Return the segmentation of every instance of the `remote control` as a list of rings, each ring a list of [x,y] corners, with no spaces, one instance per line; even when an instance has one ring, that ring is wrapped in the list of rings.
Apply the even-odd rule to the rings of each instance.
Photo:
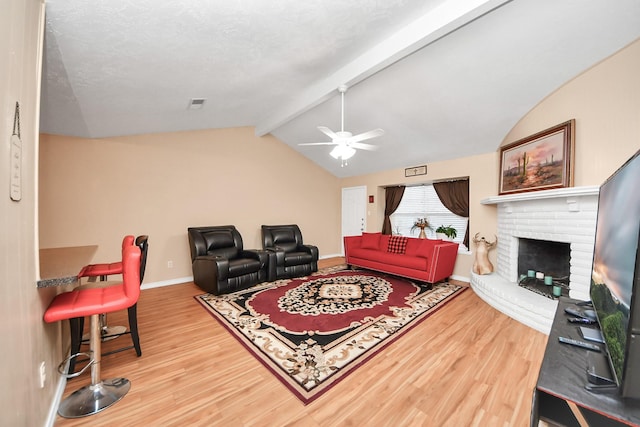
[[[576,317],[585,318],[593,320],[595,320],[595,312],[592,310],[581,310],[570,307],[566,307],[564,310],[566,313],[572,315]]]
[[[577,317],[573,318],[568,318],[567,320],[571,323],[591,324],[594,324],[595,322],[594,320],[587,318],[580,317]]]
[[[560,337],[558,338],[559,342],[572,345],[590,350],[599,352],[601,351],[600,347],[594,344],[569,338],[564,337]]]

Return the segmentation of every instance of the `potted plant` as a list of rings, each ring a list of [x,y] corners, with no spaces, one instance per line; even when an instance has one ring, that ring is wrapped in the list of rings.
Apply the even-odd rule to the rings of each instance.
[[[423,239],[426,238],[426,234],[424,230],[426,228],[432,229],[431,228],[426,217],[424,218],[419,218],[415,221],[413,227],[412,225],[411,232],[412,232],[416,229],[420,229],[420,231],[419,238]]]
[[[436,230],[436,236],[444,240],[454,240],[457,235],[457,230],[450,225],[448,226],[440,225]]]

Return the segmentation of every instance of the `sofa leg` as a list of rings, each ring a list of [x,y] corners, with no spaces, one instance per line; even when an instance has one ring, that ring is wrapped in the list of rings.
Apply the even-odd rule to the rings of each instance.
[[[433,288],[433,283],[425,282],[420,282],[420,284],[421,286],[426,288],[426,290],[432,290]]]

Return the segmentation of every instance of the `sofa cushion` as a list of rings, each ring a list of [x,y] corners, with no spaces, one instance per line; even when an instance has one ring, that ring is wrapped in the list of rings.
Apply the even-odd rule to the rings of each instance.
[[[410,256],[429,257],[433,254],[434,249],[435,245],[442,243],[442,240],[438,239],[421,239],[409,238],[406,249],[405,253]]]
[[[423,271],[427,270],[428,263],[426,258],[422,257],[407,256],[406,254],[398,254],[386,253],[387,257],[385,263],[390,265]]]
[[[408,238],[405,253],[410,256],[418,256],[421,251],[420,250],[422,246],[422,244],[425,239],[412,238]]]
[[[351,251],[350,257],[362,259],[373,262],[394,266],[414,269],[422,271],[426,271],[428,264],[427,259],[423,257],[412,256],[408,256],[405,254],[396,254],[378,250],[356,248]]]
[[[403,236],[390,236],[387,248],[387,252],[391,253],[400,254],[404,254],[405,252],[408,238]]]
[[[366,233],[362,232],[361,247],[365,249],[379,249],[381,233]]]

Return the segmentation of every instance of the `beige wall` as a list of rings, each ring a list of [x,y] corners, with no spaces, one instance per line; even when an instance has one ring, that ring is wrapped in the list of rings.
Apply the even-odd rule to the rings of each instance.
[[[503,145],[515,141],[573,118],[576,122],[575,149],[575,167],[574,182],[575,186],[599,185],[640,148],[640,67],[640,40],[636,42],[567,83],[545,99],[521,120],[504,139]]]
[[[98,244],[99,250],[94,259],[106,261],[119,259],[121,239],[126,234],[149,234],[149,251],[145,283],[168,281],[193,276],[186,229],[190,226],[234,224],[242,234],[245,248],[261,248],[260,228],[262,224],[298,223],[306,242],[317,245],[321,256],[340,254],[340,191],[339,180],[273,137],[256,137],[252,128],[240,128],[156,134],[95,140],[46,135],[41,135],[40,154],[40,247],[50,247]],[[173,268],[167,268],[168,261],[173,261]]]
[[[54,289],[37,290],[37,226],[36,221],[39,94],[44,3],[39,0],[3,0],[0,15],[0,109],[0,136],[2,147],[0,151],[0,219],[0,317],[0,335],[3,347],[0,353],[0,367],[2,382],[0,389],[0,426],[44,426],[59,377],[55,372],[55,367],[60,361],[59,324],[48,325],[43,322],[43,312],[55,293]],[[19,202],[11,201],[9,195],[9,151],[16,102],[20,103],[20,131],[22,143],[22,197]],[[37,374],[39,363],[45,361],[47,378],[44,388],[40,388]]]

